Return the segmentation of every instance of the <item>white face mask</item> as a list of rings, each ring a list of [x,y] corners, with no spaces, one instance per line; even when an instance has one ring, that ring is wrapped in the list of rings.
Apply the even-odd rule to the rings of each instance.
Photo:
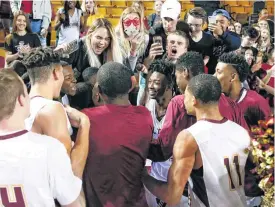
[[[128,27],[124,27],[124,31],[126,35],[127,34],[128,37],[132,37],[136,36],[139,32],[139,30],[132,24]]]

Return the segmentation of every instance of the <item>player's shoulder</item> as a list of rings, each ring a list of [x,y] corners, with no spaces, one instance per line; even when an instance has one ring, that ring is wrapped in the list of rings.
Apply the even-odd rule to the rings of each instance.
[[[174,96],[171,100],[169,104],[175,105],[176,106],[180,108],[184,107],[184,95],[176,95],[178,96]]]
[[[247,93],[245,98],[250,99],[248,100],[255,101],[256,102],[260,100],[260,101],[265,100],[262,96],[255,91],[253,90],[247,90]]]
[[[64,114],[65,112],[65,110],[63,106],[60,102],[56,101],[48,100],[48,101],[44,106],[39,112],[41,114],[52,116],[53,115]]]

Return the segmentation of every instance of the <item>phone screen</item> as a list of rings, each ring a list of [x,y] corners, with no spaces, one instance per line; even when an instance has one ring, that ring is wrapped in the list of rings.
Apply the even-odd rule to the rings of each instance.
[[[209,16],[208,18],[209,24],[216,24],[216,17],[214,16]]]
[[[160,43],[158,44],[162,45],[162,37],[160,36],[154,36],[153,39],[153,43]]]

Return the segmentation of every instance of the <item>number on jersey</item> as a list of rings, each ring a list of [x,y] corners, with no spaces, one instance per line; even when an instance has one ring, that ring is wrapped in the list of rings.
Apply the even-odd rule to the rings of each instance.
[[[233,164],[234,162],[236,170],[238,177],[238,186],[235,186],[233,182],[232,175],[230,167],[230,161],[228,157],[224,158],[224,164],[226,168],[228,173],[230,189],[233,190],[234,190],[242,185],[241,174],[240,172],[239,157],[238,155],[234,155],[233,160]]]
[[[5,207],[25,207],[27,206],[24,198],[23,189],[21,186],[0,186],[0,207],[4,206]]]

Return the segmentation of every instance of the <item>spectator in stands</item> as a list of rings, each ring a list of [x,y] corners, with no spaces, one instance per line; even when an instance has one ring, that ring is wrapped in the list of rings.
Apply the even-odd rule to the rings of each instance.
[[[229,14],[226,10],[220,9],[217,10],[213,12],[213,16],[217,17],[216,18],[216,24],[209,24],[208,26],[209,30],[213,36],[214,38],[214,42],[213,55],[211,56],[209,61],[207,65],[209,74],[213,74],[215,71],[215,66],[216,68],[218,58],[224,53],[237,50],[240,47],[241,43],[241,38],[235,33],[228,31],[228,27],[230,23],[231,18]]]
[[[140,10],[134,7],[127,7],[123,12],[120,18],[120,20],[116,29],[116,33],[123,58],[129,60],[129,65],[127,65],[133,72],[135,68],[138,58],[144,55],[146,49],[148,44],[149,38],[149,37],[145,32],[145,30],[143,22],[141,18],[142,15]]]
[[[27,14],[29,21],[30,19],[31,28],[32,32],[36,33],[39,35],[42,46],[46,46],[46,40],[47,32],[51,19],[52,13],[51,4],[49,0],[32,0],[28,1],[22,0],[10,0],[10,4],[13,15],[16,16],[20,11],[21,10]]]
[[[133,7],[134,7],[140,10],[141,11],[143,23],[146,29],[147,30],[151,29],[150,28],[148,24],[148,21],[144,14],[144,10],[145,10],[144,6],[143,1],[139,0],[135,0],[137,1],[133,1],[132,6]]]
[[[107,62],[112,61],[122,63],[123,61],[119,46],[117,42],[117,38],[114,31],[111,23],[107,19],[103,18],[99,18],[94,21],[87,34],[85,38],[81,39],[78,43],[78,49],[71,54],[69,58],[65,58],[64,60],[71,64],[73,68],[76,68],[81,75],[84,70],[89,67],[95,67],[99,68],[103,64]],[[66,52],[68,49],[69,44],[64,44],[56,48],[56,52],[61,49]]]
[[[236,34],[236,32],[235,28],[233,24],[231,24],[228,26],[228,30],[232,32],[235,32]]]
[[[181,4],[176,0],[167,0],[163,3],[161,11],[162,24],[156,26],[151,28],[150,30],[149,37],[149,42],[145,55],[144,65],[148,68],[149,68],[150,63],[156,58],[162,58],[162,56],[166,53],[167,35],[167,34],[176,30],[176,26],[178,21],[180,17],[181,9]],[[160,36],[162,40],[162,45],[153,42],[153,37],[155,36]]]
[[[154,13],[150,15],[149,14],[148,21],[149,27],[151,27],[155,26],[159,24],[161,24],[161,16],[160,16],[162,4],[163,4],[162,1],[163,0],[155,0],[154,7],[155,13]]]
[[[15,16],[13,22],[13,24],[12,33],[8,35],[5,39],[6,61],[7,64],[10,64],[16,60],[22,60],[24,56],[24,55],[28,54],[31,49],[37,47],[41,46],[41,44],[38,35],[34,33],[32,33],[29,20],[27,16],[21,11],[19,11]]]
[[[84,24],[86,28],[85,27],[84,31],[87,32],[89,28],[92,24],[97,18],[104,18],[104,15],[101,15],[98,11],[98,9],[95,1],[93,0],[83,0],[82,3],[81,8],[83,12],[84,18]]]
[[[186,21],[189,26],[191,31],[190,35],[191,35],[189,46],[189,51],[193,51],[198,52],[203,55],[205,66],[208,62],[211,55],[212,57],[213,51],[213,39],[212,35],[207,33],[203,31],[203,26],[205,23],[207,18],[207,14],[205,10],[203,8],[199,7],[195,7],[195,8],[189,10],[185,17]]]
[[[81,10],[79,1],[72,1],[66,0],[64,4],[64,8],[59,9],[55,18],[55,30],[58,30],[59,35],[58,36],[58,40],[57,45],[60,45],[65,43],[69,43],[75,40],[78,40],[80,36],[80,31],[84,29],[84,19],[82,15],[82,10]]]
[[[9,33],[10,35],[10,31],[11,21],[12,23],[11,18],[11,13],[10,2],[5,0],[0,0],[0,24],[2,24],[4,31],[5,38]]]
[[[258,22],[258,27],[259,25],[260,29],[268,29],[269,31],[269,26],[267,21],[265,20],[261,20]]]
[[[242,48],[246,47],[250,47],[254,45],[257,41],[259,38],[260,33],[254,28],[249,26],[247,26],[243,28],[242,36],[241,47]]]
[[[269,15],[268,12],[269,11],[265,8],[261,10],[259,14],[259,21],[263,20],[267,20]]]
[[[268,52],[271,48],[272,47],[271,43],[271,39],[269,30],[267,29],[261,29],[260,37],[258,43],[257,48],[258,46],[258,50],[264,53]]]
[[[146,80],[143,76],[142,72],[144,72],[144,66],[140,63],[138,63],[138,67],[136,67],[138,59],[143,57],[148,44],[149,38],[148,34],[145,33],[144,25],[142,19],[142,14],[140,10],[135,7],[129,7],[124,10],[120,18],[120,20],[116,29],[116,33],[118,38],[119,45],[122,53],[123,58],[128,60],[126,65],[133,71],[137,68],[140,72],[139,77],[139,90],[137,100],[138,103],[140,99],[144,92]]]
[[[234,23],[235,31],[236,33],[241,36],[242,30],[242,24],[240,22],[236,22]]]

